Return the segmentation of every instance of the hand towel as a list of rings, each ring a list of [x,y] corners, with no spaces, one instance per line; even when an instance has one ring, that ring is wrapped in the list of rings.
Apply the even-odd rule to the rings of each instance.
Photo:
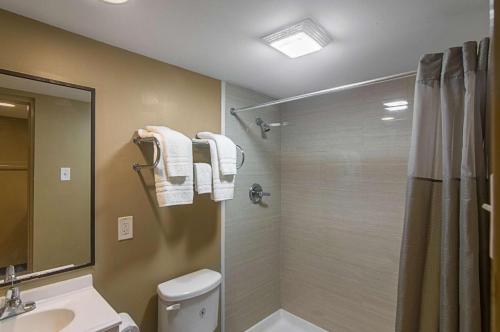
[[[192,143],[191,139],[181,133],[166,127],[156,126],[145,126],[146,130],[158,134],[161,138],[161,142],[163,143],[162,154],[165,164],[168,177],[187,176],[192,175],[193,170],[193,166]]]
[[[199,132],[197,135],[198,138],[203,139],[210,139],[215,141],[217,149],[219,165],[219,168],[222,175],[237,175],[237,166],[236,168],[237,156],[236,145],[227,137],[223,135],[216,134],[209,132]]]
[[[159,207],[188,204],[192,204],[194,195],[193,188],[193,171],[191,166],[190,175],[186,176],[171,177],[167,176],[167,172],[165,170],[165,162],[164,158],[160,158],[159,164],[154,169],[154,174],[157,200]],[[159,142],[161,151],[157,151],[156,145],[154,145],[154,159],[156,159],[157,154],[162,152],[166,149],[160,136],[162,135],[142,129],[138,130],[138,135],[143,138],[146,137],[155,137]]]
[[[194,175],[195,191],[199,194],[212,193],[212,168],[210,164],[206,163],[194,163]]]
[[[210,155],[212,170],[212,192],[211,197],[215,202],[233,199],[234,195],[235,175],[221,175],[219,168],[218,152],[215,141],[210,139],[195,139],[194,141],[200,142],[204,143],[209,144],[210,151]]]

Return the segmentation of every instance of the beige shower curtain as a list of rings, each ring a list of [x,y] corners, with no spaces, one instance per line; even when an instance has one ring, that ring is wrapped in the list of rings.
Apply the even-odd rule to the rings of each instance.
[[[443,54],[427,54],[422,57],[419,64],[416,81],[412,137],[409,161],[405,219],[400,261],[396,332],[489,332],[489,294],[488,215],[480,206],[487,201],[486,110],[486,86],[489,42],[486,38],[477,46],[477,42],[467,42],[461,47],[451,48]]]

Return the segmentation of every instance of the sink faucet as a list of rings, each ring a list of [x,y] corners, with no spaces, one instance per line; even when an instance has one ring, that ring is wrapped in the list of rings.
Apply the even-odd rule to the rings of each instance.
[[[20,297],[20,291],[18,287],[14,287],[14,283],[16,278],[15,270],[14,266],[11,265],[6,268],[5,283],[11,283],[11,285],[7,292],[4,305],[0,309],[0,320],[2,320],[22,314],[33,310],[36,308],[36,304],[33,302],[23,303]]]

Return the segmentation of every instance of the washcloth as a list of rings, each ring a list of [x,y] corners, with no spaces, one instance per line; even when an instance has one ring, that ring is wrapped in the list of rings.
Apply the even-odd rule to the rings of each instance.
[[[168,177],[187,176],[192,175],[193,170],[193,166],[192,143],[190,138],[181,133],[166,127],[158,126],[145,126],[146,130],[157,134],[160,136],[163,148],[162,149],[162,154],[165,164]]]
[[[215,202],[233,199],[234,195],[235,175],[223,175],[220,173],[219,166],[218,153],[215,141],[210,139],[196,139],[193,141],[201,142],[209,145],[210,149],[210,155],[212,170],[212,192],[211,197]]]
[[[203,139],[207,139],[214,140],[216,144],[218,156],[219,168],[221,175],[237,175],[237,156],[236,145],[227,137],[223,135],[216,134],[209,132],[199,132],[197,135],[198,138]]]
[[[195,191],[199,194],[212,193],[212,168],[210,164],[206,163],[194,163],[194,175]]]
[[[158,165],[154,169],[154,174],[157,200],[159,207],[188,204],[192,204],[194,195],[193,188],[193,170],[191,166],[191,172],[186,176],[178,176],[174,177],[167,176],[167,173],[165,169],[165,158],[160,158]],[[142,129],[138,130],[138,135],[143,138],[148,137],[155,137],[159,142],[161,151],[157,151],[156,145],[154,145],[154,158],[156,161],[157,154],[165,152],[165,146],[160,136],[162,135]]]

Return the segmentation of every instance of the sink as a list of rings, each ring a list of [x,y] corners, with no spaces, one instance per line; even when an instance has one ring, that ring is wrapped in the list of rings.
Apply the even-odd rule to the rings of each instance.
[[[49,310],[37,312],[32,312],[20,315],[6,320],[2,325],[2,330],[4,329],[8,331],[17,332],[33,331],[42,332],[48,332],[61,331],[74,320],[75,314],[72,310],[64,309],[52,309],[54,310]]]
[[[21,292],[21,299],[25,302],[36,302],[36,308],[32,311],[0,321],[0,332],[117,332],[122,319],[116,312],[97,291],[93,286],[92,275],[83,276]],[[0,298],[1,304],[4,298]]]

